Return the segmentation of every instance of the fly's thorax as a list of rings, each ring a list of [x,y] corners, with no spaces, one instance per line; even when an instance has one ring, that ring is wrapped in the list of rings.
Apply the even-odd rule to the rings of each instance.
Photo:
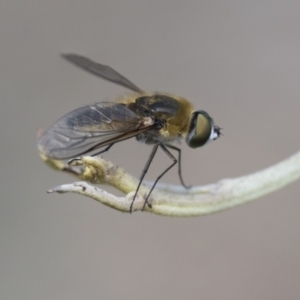
[[[134,102],[130,102],[127,106],[141,117],[152,117],[157,125],[155,129],[150,132],[144,134],[143,136],[151,136],[151,140],[155,139],[164,142],[169,142],[181,138],[187,134],[189,128],[190,120],[193,109],[192,104],[184,98],[172,94],[154,93],[152,94],[148,93],[140,96]]]
[[[113,102],[122,103],[120,104],[125,104],[126,106],[130,106],[128,105],[135,103],[137,98],[144,96],[149,96],[154,95],[154,93],[149,91],[142,91],[144,92],[136,93],[129,93],[124,95],[124,94],[120,96],[113,100]]]
[[[192,104],[187,100],[184,98],[177,96],[177,100],[180,105],[179,104],[179,109],[177,113],[173,117],[168,119],[166,123],[166,128],[162,128],[161,131],[163,135],[168,136],[170,141],[171,140],[181,138],[186,136],[188,132],[190,124],[191,116],[194,109]]]

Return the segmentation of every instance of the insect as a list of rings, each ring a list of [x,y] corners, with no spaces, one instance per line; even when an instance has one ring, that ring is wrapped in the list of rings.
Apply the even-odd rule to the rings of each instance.
[[[120,98],[113,102],[102,102],[82,107],[68,113],[52,125],[38,140],[38,149],[47,157],[60,160],[72,159],[90,152],[95,155],[105,152],[116,143],[134,137],[139,141],[154,146],[143,171],[130,207],[132,213],[133,204],[141,184],[159,147],[172,161],[169,167],[164,170],[157,178],[151,188],[146,198],[144,208],[158,180],[178,162],[178,173],[182,185],[187,188],[182,178],[181,171],[181,149],[170,143],[185,138],[187,144],[192,148],[198,148],[213,140],[217,139],[221,134],[220,127],[215,125],[212,118],[203,110],[195,111],[192,104],[184,98],[170,94],[144,91],[109,66],[102,65],[82,56],[74,54],[64,54],[63,57],[72,63],[102,78],[125,87],[133,91],[135,93]],[[178,159],[173,155],[169,149],[177,151]]]

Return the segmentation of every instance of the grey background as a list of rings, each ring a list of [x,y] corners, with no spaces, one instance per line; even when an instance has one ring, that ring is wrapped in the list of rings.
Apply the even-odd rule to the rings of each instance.
[[[0,5],[0,100],[1,177],[0,196],[0,299],[298,299],[300,290],[299,182],[250,204],[207,217],[181,219],[155,216],[147,213],[122,214],[78,195],[47,195],[45,190],[62,183],[72,182],[74,178],[47,168],[38,157],[35,140],[38,129],[46,128],[65,113],[80,106],[114,98],[127,90],[92,76],[60,59],[60,53],[74,52],[111,66],[143,88],[180,94],[192,101],[197,109],[206,109],[223,129],[224,137],[202,149],[192,150],[183,143],[183,172],[186,183],[205,184],[224,178],[239,176],[267,167],[299,151],[300,67],[300,1],[54,1],[1,1]],[[152,148],[131,140],[113,147],[106,157],[135,175],[139,175]],[[153,180],[168,161],[160,152],[147,177]],[[180,183],[174,169],[165,176],[164,182]]]

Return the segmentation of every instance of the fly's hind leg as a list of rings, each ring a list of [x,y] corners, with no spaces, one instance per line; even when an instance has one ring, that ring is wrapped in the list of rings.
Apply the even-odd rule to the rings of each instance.
[[[114,144],[115,143],[113,143],[109,145],[104,149],[92,155],[93,157],[101,154],[108,151]]]
[[[97,155],[101,154],[108,151],[114,144],[115,143],[113,143],[109,145],[104,149],[92,155],[93,157]],[[73,162],[79,161],[82,159],[79,157],[71,159],[68,161],[68,165],[71,166],[73,164],[75,163]]]

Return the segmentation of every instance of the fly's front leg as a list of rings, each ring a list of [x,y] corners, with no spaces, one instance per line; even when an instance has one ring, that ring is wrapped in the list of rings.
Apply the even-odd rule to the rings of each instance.
[[[178,153],[178,173],[181,184],[187,189],[192,187],[191,186],[187,186],[184,182],[182,177],[181,164],[181,149],[169,144],[165,145],[169,148],[170,148],[177,151]]]

